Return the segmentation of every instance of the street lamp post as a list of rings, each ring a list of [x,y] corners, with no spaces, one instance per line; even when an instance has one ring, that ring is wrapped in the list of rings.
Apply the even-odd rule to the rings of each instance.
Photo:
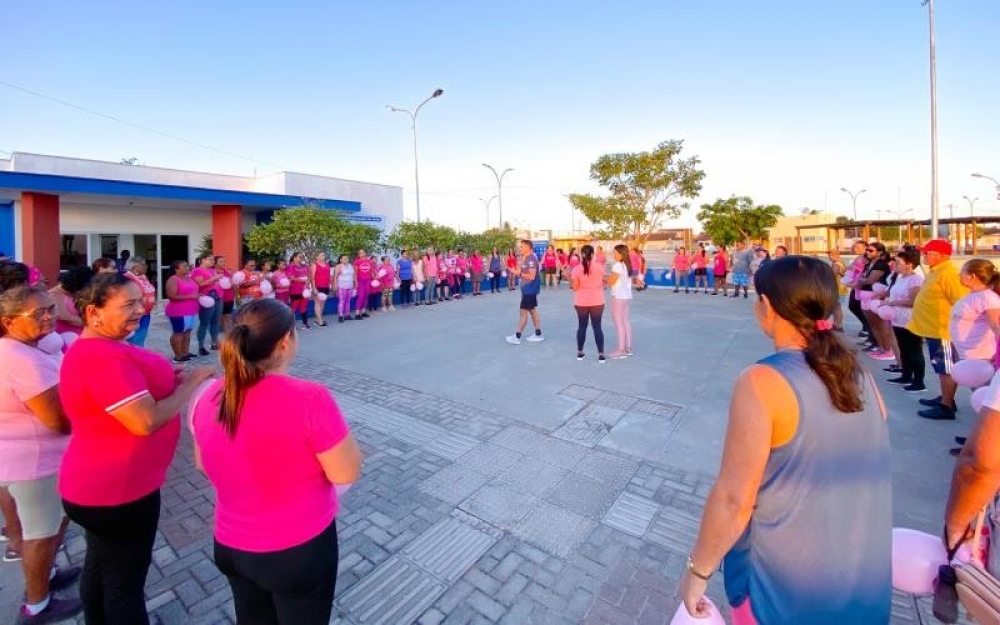
[[[504,176],[513,170],[511,167],[498,174],[495,168],[488,164],[484,163],[482,165],[493,173],[497,181],[498,187],[498,192],[497,196],[498,200],[499,220],[499,227],[503,229],[502,202],[502,184]]]
[[[994,178],[978,173],[973,173],[972,175],[973,177],[985,179],[991,181],[995,185],[996,195],[997,199],[1000,200],[1000,181]]]
[[[939,215],[938,168],[937,132],[937,104],[936,81],[936,57],[934,15],[934,0],[924,0],[924,5],[928,6],[929,24],[929,44],[930,78],[931,122],[931,220],[932,239],[938,237]]]
[[[424,105],[431,100],[440,97],[443,93],[443,89],[437,88],[429,97],[424,100],[412,111],[388,105],[385,106],[392,112],[405,113],[410,117],[412,126],[414,149],[415,192],[417,215],[417,223],[421,221],[420,204],[419,173],[417,139],[417,116]]]
[[[483,198],[478,198],[484,204],[486,211],[486,215],[487,231],[489,228],[489,212],[490,206],[493,200],[498,198],[498,195],[494,195],[487,200]]]
[[[971,198],[967,195],[963,195],[963,199],[969,203],[970,209],[970,217],[974,217],[974,206],[975,202],[979,200],[979,197]]]
[[[847,189],[842,187],[841,190],[846,193],[851,197],[852,201],[853,218],[856,223],[857,218],[856,205],[857,197],[866,192],[866,188],[854,193]]]

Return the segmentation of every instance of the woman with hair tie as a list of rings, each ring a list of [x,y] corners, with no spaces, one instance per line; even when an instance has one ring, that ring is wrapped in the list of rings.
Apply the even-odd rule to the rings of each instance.
[[[143,594],[160,512],[160,490],[180,436],[179,413],[197,387],[213,374],[210,366],[180,372],[164,356],[126,343],[127,336],[137,328],[143,312],[142,296],[137,286],[119,273],[97,276],[76,300],[86,323],[83,333],[64,357],[58,390],[73,433],[61,464],[58,485],[68,517],[84,529],[87,548],[80,588],[86,622],[90,625],[145,624],[149,622]]]
[[[630,306],[633,298],[632,283],[634,273],[628,247],[622,243],[612,248],[615,261],[607,282],[611,291],[612,303],[612,316],[616,329],[618,348],[610,357],[618,360],[626,358],[632,355],[632,330],[630,318]]]
[[[578,316],[577,343],[577,361],[582,360],[586,357],[583,351],[588,323],[592,327],[595,341],[598,351],[598,363],[603,365],[606,361],[604,350],[604,335],[601,324],[605,305],[603,289],[604,285],[604,267],[593,261],[594,249],[591,245],[584,245],[581,250],[582,254],[581,264],[573,268],[570,274],[571,287],[574,292],[574,306]]]
[[[702,600],[710,578],[724,560],[725,588],[734,624],[783,623],[882,625],[889,622],[892,593],[892,481],[886,412],[874,380],[862,368],[855,353],[842,343],[829,318],[839,301],[838,284],[830,267],[818,258],[791,256],[776,259],[756,274],[754,312],[761,329],[772,341],[776,352],[741,372],[733,390],[721,470],[706,502],[698,538],[688,558],[679,591],[689,615],[708,617],[708,603]]]
[[[337,484],[346,486],[359,479],[362,455],[333,396],[325,386],[288,375],[297,351],[294,315],[277,301],[261,298],[238,310],[232,330],[224,337],[221,358],[225,377],[210,384],[192,409],[191,427],[195,441],[195,458],[216,490],[214,560],[232,587],[237,622],[324,625],[330,621],[338,567],[338,541],[335,521],[339,507]],[[295,397],[294,408],[289,409],[288,398]]]

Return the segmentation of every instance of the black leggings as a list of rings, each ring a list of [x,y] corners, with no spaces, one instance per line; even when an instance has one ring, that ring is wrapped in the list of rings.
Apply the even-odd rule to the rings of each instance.
[[[491,292],[500,292],[500,281],[501,277],[500,275],[501,271],[493,271],[492,274],[492,278],[490,278]]]
[[[901,377],[917,384],[923,384],[925,373],[925,361],[922,347],[923,339],[904,328],[894,326],[893,329],[900,352],[902,373]]]
[[[302,544],[281,551],[259,553],[237,550],[214,541],[214,557],[219,570],[227,577],[232,589],[237,622],[243,625],[325,625],[330,621],[338,568],[338,541],[335,520],[318,536]]]
[[[604,354],[604,336],[601,324],[601,321],[605,305],[604,304],[597,306],[574,306],[577,312],[578,318],[577,341],[578,351],[582,352],[586,337],[588,323],[592,326],[594,336],[597,346],[599,354]]]
[[[400,279],[400,304],[404,305],[412,303],[413,294],[411,290],[411,286],[413,283],[413,279]]]
[[[862,310],[860,301],[856,297],[855,292],[852,288],[850,292],[848,309],[861,322],[862,326],[865,331],[870,331],[869,323],[864,314],[863,310]]]
[[[82,506],[63,500],[63,506],[69,518],[84,529],[87,548],[80,584],[80,596],[84,605],[84,614],[87,625],[148,625],[149,619],[145,605],[144,592],[160,511],[160,494],[158,490],[138,500],[117,506]]]

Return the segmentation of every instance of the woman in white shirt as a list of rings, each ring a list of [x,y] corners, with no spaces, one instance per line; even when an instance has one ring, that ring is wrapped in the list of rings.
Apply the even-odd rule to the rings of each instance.
[[[1000,296],[994,291],[1000,284],[1000,273],[990,260],[982,259],[972,259],[965,263],[960,274],[961,284],[970,289],[970,293],[955,303],[952,309],[950,324],[950,335],[961,360],[992,360],[997,352],[997,337],[1000,330]]]
[[[918,292],[923,284],[924,276],[916,271],[920,262],[920,252],[914,249],[897,251],[895,263],[897,278],[890,288],[884,306],[891,307],[892,312],[891,325],[899,349],[901,370],[899,376],[888,380],[889,383],[904,385],[904,390],[911,392],[921,392],[927,389],[924,384],[925,366],[922,345],[924,339],[909,331],[906,327],[912,316],[912,307]]]
[[[611,291],[612,303],[612,318],[615,324],[618,341],[618,349],[610,356],[614,359],[623,359],[633,355],[632,331],[630,319],[630,305],[633,297],[631,288],[632,270],[629,254],[629,248],[623,244],[614,246],[614,264],[607,281]]]

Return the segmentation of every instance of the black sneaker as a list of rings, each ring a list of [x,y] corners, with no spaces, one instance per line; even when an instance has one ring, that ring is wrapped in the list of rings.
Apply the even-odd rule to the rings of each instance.
[[[83,603],[78,599],[60,599],[50,596],[49,603],[47,607],[36,615],[29,615],[24,607],[20,609],[17,620],[17,625],[24,625],[50,623],[55,623],[70,619],[80,613],[83,609]]]
[[[890,373],[899,373],[902,371],[902,367],[896,364],[893,364],[886,367],[883,370]]]
[[[585,359],[585,354],[582,352],[578,352],[576,358],[579,361],[581,361]]]
[[[202,346],[199,350],[198,354],[201,356],[206,356],[210,355],[209,351],[203,347]]]
[[[955,410],[951,407],[946,406],[942,404],[938,404],[936,407],[918,411],[918,415],[923,418],[933,420],[956,420]]]
[[[954,448],[950,448],[949,452],[951,456],[956,457],[961,453],[962,449],[961,447],[958,447]]]
[[[904,385],[910,385],[912,382],[912,380],[908,378],[900,376],[901,377],[893,378],[886,381],[891,384]]]
[[[598,360],[598,364],[602,364],[602,365],[606,363],[606,357],[603,355],[599,355]]]
[[[918,400],[921,405],[931,407],[935,407],[941,404],[941,395],[931,399],[920,399]],[[959,412],[957,405],[953,410],[955,413]]]
[[[903,390],[907,392],[914,393],[920,393],[926,391],[926,386],[922,383],[915,383],[915,382],[903,387]]]
[[[964,445],[967,441],[967,437],[961,436],[958,436],[954,437],[955,444],[956,443],[960,445]]]
[[[70,587],[80,576],[82,572],[82,567],[72,567],[64,569],[56,567],[56,574],[50,580],[49,585],[50,591],[59,591]]]

